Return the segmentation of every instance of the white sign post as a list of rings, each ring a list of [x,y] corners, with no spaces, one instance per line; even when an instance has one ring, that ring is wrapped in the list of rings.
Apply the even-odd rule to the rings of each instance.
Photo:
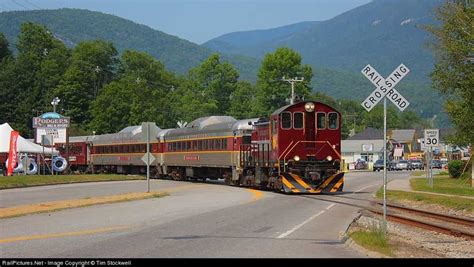
[[[400,111],[404,111],[410,103],[394,88],[409,72],[410,70],[402,63],[385,79],[369,64],[362,69],[361,73],[377,87],[361,104],[369,113],[378,102],[383,99],[384,101],[384,162],[383,185],[383,224],[384,232],[386,232],[387,226],[387,221],[386,216],[387,212],[386,199],[387,175],[387,101],[387,97]]]
[[[156,128],[157,128],[155,123],[149,122],[143,122],[142,125],[142,140],[146,142],[146,152],[144,156],[142,157],[142,161],[144,161],[147,167],[147,193],[151,192],[150,191],[150,165],[156,158],[150,152],[150,139],[152,138],[156,138],[157,132]]]
[[[424,132],[424,146],[428,148],[429,148],[428,154],[429,160],[427,160],[428,181],[430,187],[432,188],[433,186],[433,182],[432,163],[433,157],[432,155],[433,147],[438,147],[439,145],[439,129],[425,129]]]

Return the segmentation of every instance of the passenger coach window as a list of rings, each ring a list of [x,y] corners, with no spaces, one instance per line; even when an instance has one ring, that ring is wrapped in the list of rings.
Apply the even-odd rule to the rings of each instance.
[[[285,112],[281,113],[281,127],[284,129],[291,129],[292,125],[292,114],[289,112]]]
[[[329,125],[329,129],[337,129],[338,127],[338,114],[336,113],[329,113],[328,116]]]
[[[295,112],[297,113],[294,113],[294,126],[292,126],[296,129],[303,129],[303,113],[299,112]]]
[[[326,118],[325,113],[317,113],[317,129],[325,129],[326,127]]]

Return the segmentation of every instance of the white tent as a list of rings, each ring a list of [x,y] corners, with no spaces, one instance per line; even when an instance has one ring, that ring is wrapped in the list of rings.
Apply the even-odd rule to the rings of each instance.
[[[40,154],[43,153],[43,146],[31,142],[20,136],[18,137],[17,144],[17,152],[22,153],[36,153]],[[10,139],[10,134],[13,130],[8,123],[0,124],[0,153],[9,153]],[[44,147],[44,153],[51,155],[51,148]],[[58,154],[58,152],[55,148],[53,154]]]

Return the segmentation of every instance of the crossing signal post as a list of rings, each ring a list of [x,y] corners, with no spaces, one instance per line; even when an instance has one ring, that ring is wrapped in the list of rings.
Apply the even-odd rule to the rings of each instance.
[[[394,104],[395,104],[400,111],[404,111],[410,103],[395,89],[395,85],[399,83],[410,71],[402,62],[387,78],[384,78],[369,64],[361,70],[361,73],[377,87],[361,104],[369,113],[383,98],[384,108],[384,161],[383,184],[383,223],[384,233],[387,229],[387,204],[386,206],[387,199],[386,195],[387,181],[387,98]]]

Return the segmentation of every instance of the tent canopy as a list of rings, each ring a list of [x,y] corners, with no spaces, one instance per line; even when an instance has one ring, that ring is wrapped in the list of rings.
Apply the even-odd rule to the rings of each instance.
[[[29,141],[19,135],[17,142],[17,152],[22,153],[33,153],[42,154],[44,149],[44,154],[51,154],[51,148],[47,148]],[[0,153],[9,153],[10,139],[10,135],[13,130],[8,123],[0,124]],[[55,148],[53,151],[54,154],[58,154],[58,152]]]

